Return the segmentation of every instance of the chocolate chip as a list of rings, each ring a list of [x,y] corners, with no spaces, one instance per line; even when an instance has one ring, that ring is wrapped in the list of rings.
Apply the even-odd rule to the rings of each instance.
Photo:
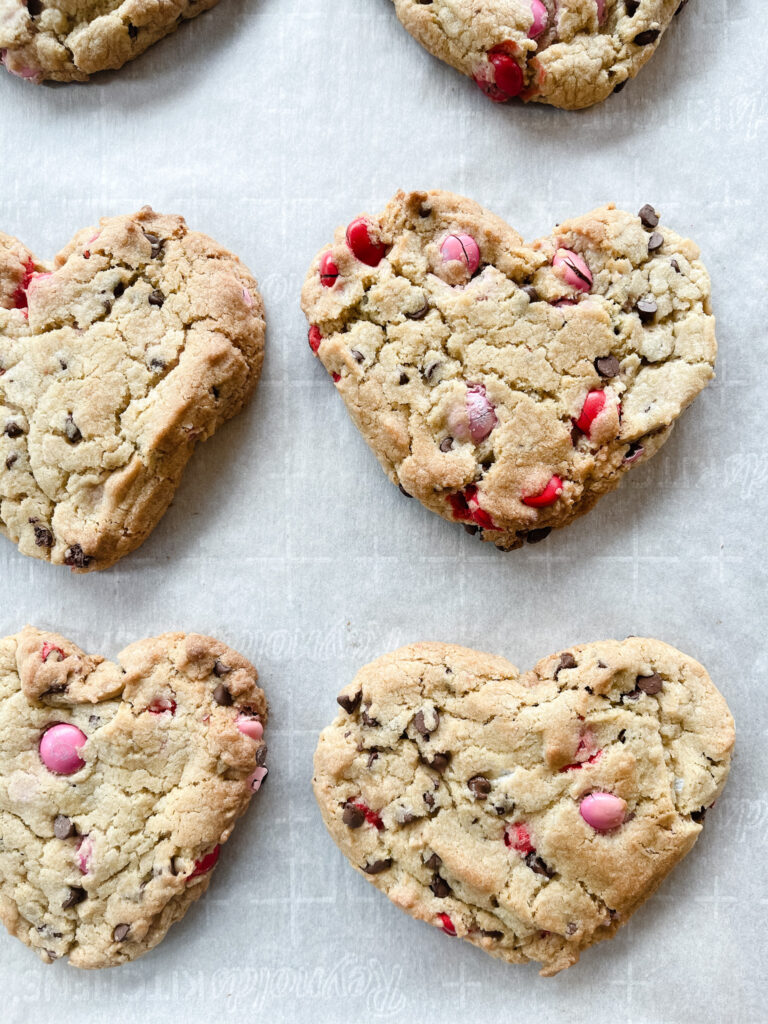
[[[642,322],[647,323],[653,320],[658,310],[656,301],[652,298],[643,298],[638,301],[635,308],[639,315]]]
[[[431,363],[425,370],[424,373],[426,379],[430,380],[435,372],[441,364],[438,362]]]
[[[640,0],[626,0],[626,12],[629,17],[634,16],[638,9],[640,5]]]
[[[367,762],[367,768],[370,769],[378,758],[379,755],[377,750],[374,748],[370,753]]]
[[[228,674],[232,671],[232,668],[224,663],[220,659],[216,659],[213,666],[213,673],[218,679]]]
[[[43,7],[41,0],[27,0],[26,4],[29,15],[34,18],[35,17],[42,13]]]
[[[17,461],[19,456],[15,453],[11,453],[6,459],[5,464],[7,470],[10,470]]]
[[[268,747],[266,744],[262,744],[256,752],[255,761],[258,767],[264,767],[268,756]]]
[[[477,525],[464,523],[463,527],[466,532],[471,535],[476,535],[480,529]]]
[[[598,357],[594,362],[595,368],[600,377],[609,379],[617,377],[621,371],[620,364],[618,359],[615,355],[610,355],[605,357]]]
[[[435,709],[431,709],[431,713],[429,719],[429,725],[427,723],[423,709],[417,712],[413,719],[413,724],[417,731],[425,738],[430,736],[432,732],[436,731],[439,725],[439,712]]]
[[[450,753],[436,753],[431,760],[426,762],[430,767],[441,775],[445,772],[450,762]]]
[[[640,46],[646,46],[656,41],[660,35],[660,30],[656,29],[651,29],[641,32],[633,38],[634,44]]]
[[[368,874],[373,875],[381,873],[389,869],[392,864],[392,858],[384,858],[363,866],[363,871]]]
[[[451,889],[447,882],[442,877],[435,873],[429,887],[436,898],[443,899],[450,895]]]
[[[620,743],[624,744],[626,741],[626,730],[622,729],[619,733],[617,738]]]
[[[229,690],[223,683],[219,683],[213,691],[213,699],[218,705],[225,706],[231,706],[233,702],[232,696]]]
[[[446,436],[440,441],[439,448],[441,452],[445,453],[451,450],[453,445],[453,438],[450,436]]]
[[[522,288],[522,290],[529,298],[530,302],[535,302],[540,301],[540,296],[536,289],[531,285],[527,285]]]
[[[638,215],[644,227],[648,229],[653,229],[657,227],[659,223],[659,216],[653,207],[649,204],[645,204],[640,210]]]
[[[82,439],[82,434],[80,430],[77,426],[71,414],[68,414],[65,420],[64,431],[67,438],[72,444],[78,444]]]
[[[211,393],[216,401],[217,400],[218,400],[220,396],[220,392],[218,388],[214,386],[211,389]]]
[[[436,853],[432,853],[430,857],[424,862],[426,867],[433,871],[437,871],[442,864],[442,859]]]
[[[410,378],[407,373],[401,372],[398,382],[400,386],[408,383]]]
[[[490,792],[492,787],[491,782],[485,777],[481,775],[476,775],[469,779],[467,784],[474,797],[479,800],[485,800]]]
[[[381,724],[376,719],[371,717],[368,713],[371,705],[370,704],[363,707],[361,711],[361,719],[364,726],[371,728],[377,727]]]
[[[545,863],[542,859],[535,854],[535,852],[530,852],[525,858],[525,863],[534,873],[548,877],[552,877],[554,873]]]
[[[429,792],[423,794],[424,803],[425,802],[429,808],[433,808],[435,802],[433,794]]]
[[[683,10],[686,7],[688,0],[681,0],[680,4],[675,12],[675,16],[678,16]]]
[[[573,922],[569,922],[566,927],[566,935],[571,936],[575,934],[578,930],[578,925]]]
[[[35,543],[37,547],[50,548],[53,546],[54,540],[51,530],[42,524],[35,524],[33,527],[35,538]]]
[[[69,817],[60,814],[55,817],[53,827],[55,837],[61,840],[69,838],[76,834],[76,829],[74,824]]]
[[[355,694],[351,696],[344,694],[339,695],[337,698],[337,702],[347,714],[351,714],[356,710],[360,703],[362,696],[362,691],[358,690]]]
[[[552,527],[542,527],[527,532],[525,536],[526,542],[530,544],[536,544],[546,539],[552,531]]]
[[[360,351],[356,349],[352,349],[351,354],[358,363],[364,362],[365,357]]]
[[[154,306],[161,307],[164,305],[165,297],[161,291],[154,289],[150,294],[148,298],[149,304]]]
[[[144,231],[144,235],[149,242],[152,248],[151,257],[153,259],[157,257],[161,251],[163,246],[163,241],[157,236],[155,234]]]
[[[425,218],[429,217],[432,212],[432,208],[425,206],[420,206],[418,213],[420,217]]]
[[[501,941],[504,937],[501,931],[479,929],[479,933],[484,937],[491,939],[495,941]]]
[[[691,812],[690,816],[693,821],[700,824],[703,823],[707,812],[707,808],[703,807],[697,811]]]
[[[650,236],[648,242],[648,252],[654,252],[661,248],[664,243],[664,236],[659,232],[653,232]]]
[[[121,297],[125,291],[125,284],[122,282],[118,282],[118,283],[113,290],[113,294],[115,299]]]
[[[74,544],[68,548],[65,552],[64,564],[79,569],[86,568],[92,563],[93,557],[85,554],[80,544]]]
[[[636,682],[636,688],[647,695],[653,695],[657,694],[663,690],[663,679],[657,672],[649,676],[638,676]]]
[[[561,656],[560,661],[555,671],[555,678],[557,678],[560,671],[577,667],[577,663],[572,653],[568,652],[564,652]]]
[[[117,942],[123,942],[130,932],[130,924],[123,923],[116,926],[113,932],[113,939]]]
[[[62,909],[68,909],[80,903],[87,898],[87,893],[85,889],[81,887],[70,887],[68,895],[62,903]]]
[[[416,820],[418,816],[409,810],[404,810],[400,812],[399,811],[396,819],[400,825],[406,825],[411,823]]]
[[[613,94],[617,94],[621,92],[625,87],[627,83],[628,79],[624,79],[624,80],[620,82],[615,86],[613,90]]]
[[[401,483],[398,483],[398,488],[403,495],[408,498],[412,498],[412,495],[407,492]]]
[[[677,260],[673,258],[673,259],[670,260],[670,264],[677,273],[681,272],[679,264]]]
[[[10,421],[6,423],[4,432],[9,438],[14,439],[20,437],[24,432],[22,428],[14,421]]]
[[[422,307],[413,312],[406,313],[405,316],[410,320],[419,321],[425,318],[428,314],[430,310],[430,306],[426,298],[422,306]]]
[[[357,807],[352,804],[347,804],[343,812],[342,819],[343,823],[348,827],[352,829],[356,829],[362,826],[365,821],[365,813]]]
[[[128,23],[128,33],[130,38],[134,39],[138,36],[139,32],[138,28],[134,25],[132,23]]]

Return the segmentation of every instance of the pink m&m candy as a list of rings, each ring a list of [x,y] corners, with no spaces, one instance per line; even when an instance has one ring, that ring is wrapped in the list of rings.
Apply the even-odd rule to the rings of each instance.
[[[208,854],[195,863],[193,870],[188,877],[188,880],[207,873],[213,869],[219,858],[220,852],[220,845],[218,845]]]
[[[480,253],[478,245],[473,237],[465,233],[449,234],[441,243],[440,250],[444,262],[458,261],[463,263],[471,277],[478,268],[480,261]]]
[[[593,283],[593,278],[588,266],[581,256],[570,250],[559,248],[553,258],[552,264],[560,277],[569,286],[583,292],[589,292]]]
[[[339,269],[333,258],[332,254],[329,250],[321,256],[319,269],[321,284],[325,287],[333,287],[339,276]]]
[[[489,53],[488,57],[494,69],[494,76],[496,88],[503,94],[503,100],[519,96],[524,86],[524,76],[520,65],[508,54],[502,50],[496,50]]]
[[[605,0],[595,0],[596,5],[597,9],[598,19],[598,23],[602,24],[605,14]]]
[[[626,815],[627,805],[623,799],[606,792],[597,792],[589,794],[580,803],[580,813],[583,819],[593,828],[598,831],[608,831],[618,827],[623,823]]]
[[[371,237],[370,223],[363,218],[358,218],[349,224],[346,234],[347,244],[355,257],[361,262],[372,267],[377,267],[386,254],[387,246],[380,242],[374,242]]]
[[[562,492],[563,486],[563,482],[557,475],[553,475],[550,479],[543,491],[538,494],[534,495],[523,496],[521,500],[525,504],[531,507],[545,507],[554,504]]]
[[[264,732],[262,722],[255,718],[240,714],[236,721],[237,729],[245,735],[256,741],[261,740]]]
[[[51,773],[63,775],[70,775],[82,768],[86,764],[79,754],[80,749],[86,744],[87,738],[85,734],[75,726],[64,723],[59,723],[46,730],[41,738],[39,746],[39,754],[42,761]]]
[[[315,325],[313,325],[309,328],[308,337],[309,345],[313,353],[317,353],[323,338],[319,328]]]
[[[536,38],[544,32],[548,24],[548,12],[546,7],[542,0],[531,0],[531,9],[533,17],[533,22],[528,33],[528,37],[532,39]]]
[[[268,773],[268,769],[262,766],[256,768],[249,778],[249,781],[252,791],[255,792],[259,790]]]
[[[593,390],[588,393],[585,400],[580,414],[575,424],[585,435],[589,436],[591,427],[593,422],[605,408],[606,402],[606,396],[604,390]]]
[[[474,443],[478,444],[485,440],[498,423],[493,406],[487,397],[485,386],[481,384],[468,384],[464,403],[460,406],[453,408],[447,418],[447,425],[453,437],[460,441],[467,441],[471,439]]]

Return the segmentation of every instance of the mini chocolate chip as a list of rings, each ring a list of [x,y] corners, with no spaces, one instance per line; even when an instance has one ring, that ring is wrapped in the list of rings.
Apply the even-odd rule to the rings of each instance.
[[[552,877],[554,873],[545,863],[542,859],[535,854],[535,852],[530,852],[525,858],[525,863],[534,873],[548,877]]]
[[[707,808],[703,807],[697,811],[691,812],[690,816],[693,821],[700,824],[704,822],[707,811]]]
[[[211,389],[211,393],[216,401],[217,400],[218,400],[220,396],[220,392],[218,388],[214,386]]]
[[[526,542],[530,544],[536,544],[546,539],[552,531],[552,527],[542,527],[527,532],[525,536]]]
[[[381,724],[376,719],[371,717],[368,713],[371,705],[370,704],[363,707],[361,711],[361,719],[364,726],[371,728],[377,727]]]
[[[400,385],[404,385],[408,383],[410,378],[407,373],[401,372],[398,383]]]
[[[450,895],[451,889],[447,882],[442,877],[435,873],[429,887],[436,898],[443,899]]]
[[[656,29],[651,29],[641,32],[633,38],[633,44],[640,46],[646,46],[656,41],[660,35],[660,30]]]
[[[689,0],[681,0],[680,4],[675,12],[675,16],[678,16],[683,10],[686,6]]]
[[[422,307],[413,312],[406,313],[405,316],[410,320],[419,321],[425,318],[428,314],[430,310],[430,306],[426,298],[422,306]]]
[[[363,866],[363,871],[368,874],[373,875],[381,873],[389,869],[392,864],[392,858],[384,858]]]
[[[425,369],[424,374],[427,380],[431,380],[432,376],[441,364],[437,362],[432,363]]]
[[[428,727],[425,720],[425,717],[423,709],[417,712],[413,719],[413,724],[417,731],[424,737],[429,737],[432,732],[436,731],[439,725],[439,714],[436,709],[432,709],[432,713],[430,720],[430,726]],[[434,720],[434,725],[431,724]]]
[[[648,242],[648,253],[658,251],[664,244],[664,236],[659,232],[653,232],[650,236]]]
[[[125,284],[122,282],[118,282],[118,283],[113,290],[113,295],[115,299],[119,298],[124,294],[125,290]]]
[[[481,775],[476,775],[469,779],[467,784],[474,797],[479,800],[485,800],[491,791],[492,785],[490,781],[485,777]]]
[[[255,757],[256,764],[260,767],[264,767],[268,756],[268,748],[267,744],[262,744],[257,750]]]
[[[411,823],[417,819],[417,815],[408,810],[403,810],[397,818],[398,823],[402,825],[406,825]]]
[[[619,733],[617,738],[620,743],[624,744],[626,741],[626,730],[622,729]]]
[[[471,535],[475,535],[479,532],[480,528],[476,525],[472,524],[468,524],[464,523],[466,524],[462,524],[465,531]]]
[[[219,683],[213,691],[213,699],[218,705],[225,706],[231,706],[233,702],[232,696],[229,690],[223,683]]]
[[[352,829],[356,829],[362,826],[365,821],[365,813],[357,807],[352,804],[347,804],[343,812],[342,819],[343,823],[348,827]]]
[[[628,79],[624,79],[624,80],[620,82],[614,87],[613,91],[614,95],[620,93],[625,87],[627,83]]]
[[[62,909],[68,909],[80,903],[87,898],[87,893],[85,889],[81,887],[70,887],[68,895],[62,903]]]
[[[377,750],[375,749],[370,752],[367,762],[367,768],[370,769],[378,758],[379,755]]]
[[[566,935],[570,936],[574,935],[578,930],[578,925],[573,922],[569,922],[566,927]]]
[[[640,210],[638,215],[644,227],[648,229],[653,229],[657,227],[659,223],[659,215],[650,204],[645,204]]]
[[[564,652],[561,656],[560,661],[555,671],[555,678],[557,678],[560,671],[577,667],[577,663],[576,660],[571,652]]]
[[[93,562],[93,557],[89,555],[85,554],[80,544],[74,544],[68,548],[65,552],[64,564],[76,568],[80,569],[88,567]]]
[[[638,676],[636,682],[636,688],[647,695],[653,695],[657,694],[663,690],[663,679],[657,672],[649,676]]]
[[[634,16],[638,9],[640,5],[640,0],[626,0],[626,12],[628,16]]]
[[[232,668],[224,663],[220,659],[216,659],[213,666],[213,673],[218,679],[228,674],[232,671]]]
[[[442,864],[442,859],[436,853],[432,853],[430,857],[424,862],[426,867],[435,872],[439,869]]]
[[[453,438],[450,436],[446,436],[440,441],[439,448],[441,452],[445,453],[451,450],[453,446]]]
[[[149,368],[157,371],[165,369],[166,364],[164,360],[157,357],[153,357],[150,362]]]
[[[356,349],[352,349],[351,352],[352,355],[357,362],[360,363],[364,362],[365,357],[360,351]]]
[[[337,698],[337,702],[347,714],[351,714],[356,710],[360,703],[362,696],[362,691],[358,690],[355,694],[351,696],[344,694],[339,695]]]
[[[432,208],[425,206],[420,206],[418,213],[420,217],[425,218],[429,217],[432,212]]]
[[[647,323],[653,320],[658,310],[656,301],[652,298],[643,298],[638,301],[635,308],[639,315],[642,322]]]
[[[53,546],[54,540],[51,530],[41,524],[35,524],[33,527],[35,538],[35,543],[37,547],[50,548]]]
[[[149,242],[152,248],[151,256],[153,259],[157,257],[161,251],[163,246],[163,241],[157,236],[155,234],[144,231],[144,235]]]
[[[673,259],[670,260],[670,264],[677,273],[681,272],[679,264],[677,260],[673,258]]]
[[[130,924],[123,923],[118,925],[114,928],[113,935],[114,942],[123,942],[130,932]]]
[[[431,761],[427,761],[430,767],[441,775],[444,773],[447,768],[450,761],[450,753],[444,752],[442,753],[436,753],[433,757]]]
[[[425,802],[429,808],[433,808],[435,802],[433,794],[429,792],[423,794],[424,803]]]
[[[398,487],[400,491],[405,497],[410,498],[413,496],[407,492],[401,483],[400,484],[399,482]]]
[[[501,941],[504,937],[502,931],[479,929],[479,933],[484,937],[491,939],[495,941]]]
[[[10,470],[17,461],[19,456],[15,453],[11,453],[6,459],[5,464],[7,470]]]
[[[55,817],[53,827],[55,837],[61,840],[67,839],[76,834],[76,829],[74,824],[69,817],[60,814]]]
[[[27,11],[31,17],[36,17],[43,11],[43,5],[41,0],[26,0]]]
[[[64,431],[67,438],[72,444],[78,444],[82,439],[82,434],[80,430],[77,426],[73,418],[72,414],[68,414],[65,420]]]
[[[9,438],[14,439],[19,437],[24,433],[23,429],[14,421],[10,421],[6,423],[4,432]]]
[[[131,39],[135,39],[138,35],[139,31],[137,27],[129,22],[127,27],[129,36]]]
[[[164,305],[165,297],[161,291],[157,290],[153,290],[150,294],[148,298],[149,304],[154,306],[161,307]]]
[[[594,365],[596,370],[600,377],[609,379],[617,377],[621,371],[620,364],[618,359],[615,355],[611,355],[604,357],[595,358]]]
[[[527,285],[522,288],[522,290],[529,298],[530,302],[535,302],[540,301],[540,297],[535,287],[531,285]]]

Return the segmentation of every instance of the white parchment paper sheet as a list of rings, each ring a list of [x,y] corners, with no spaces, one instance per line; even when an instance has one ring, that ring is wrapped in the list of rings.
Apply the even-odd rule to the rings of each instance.
[[[20,556],[8,541],[0,541],[0,635],[32,622],[111,657],[132,640],[172,629],[196,630],[220,636],[256,662],[271,703],[269,780],[222,855],[211,889],[155,952],[129,967],[83,974],[61,962],[46,968],[22,944],[0,934],[0,1018],[5,1024],[252,1021],[607,1022],[766,1022],[767,698],[765,526],[768,486],[766,422],[766,58],[768,27],[763,0],[692,0],[638,80],[600,107],[582,113],[491,105],[471,83],[427,55],[400,27],[389,0],[227,0],[122,70],[84,86],[38,87],[0,76],[0,229],[19,236],[40,255],[51,256],[81,227],[145,204],[180,214],[243,257],[261,283],[269,317],[268,353],[262,383],[251,407],[197,451],[170,511],[144,547],[109,572],[79,577]],[[528,240],[610,198],[633,211],[651,201],[671,227],[698,240],[714,282],[720,352],[717,380],[685,415],[665,449],[587,517],[535,547],[504,555],[403,498],[386,480],[308,347],[298,296],[307,265],[335,228],[363,211],[377,212],[398,187],[442,187],[470,195],[510,221]],[[316,733],[335,713],[335,695],[361,664],[396,645],[419,639],[451,640],[505,655],[522,668],[568,644],[629,634],[659,636],[703,661],[738,719],[738,749],[729,786],[694,851],[616,939],[586,953],[580,965],[550,981],[505,964],[408,918],[352,871],[326,835],[309,788]]]

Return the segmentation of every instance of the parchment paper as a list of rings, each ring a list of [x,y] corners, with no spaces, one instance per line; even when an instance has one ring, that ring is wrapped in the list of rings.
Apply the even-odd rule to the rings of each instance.
[[[125,68],[86,85],[36,88],[4,74],[0,79],[0,229],[23,238],[40,256],[51,256],[81,227],[146,204],[179,214],[239,254],[259,278],[267,306],[269,333],[264,377],[253,405],[197,451],[169,513],[142,548],[111,571],[79,577],[19,555],[11,543],[0,539],[0,635],[30,623],[59,630],[86,648],[113,657],[128,642],[174,628],[220,636],[256,662],[271,703],[269,779],[221,857],[210,891],[155,951],[134,965],[93,973],[42,964],[20,943],[0,934],[0,1019],[6,1024],[91,1021],[202,1024],[224,1021],[590,1022],[766,1022],[767,687],[765,532],[768,487],[765,221],[768,22],[762,0],[692,0],[639,78],[602,106],[577,114],[533,106],[493,107],[471,83],[429,56],[401,29],[390,0],[227,0]],[[471,196],[511,222],[529,240],[611,198],[632,211],[651,201],[670,226],[697,239],[713,279],[720,348],[717,380],[684,416],[665,449],[585,518],[540,545],[504,555],[406,500],[385,478],[308,347],[298,294],[309,261],[337,226],[365,210],[375,214],[398,187],[443,187]],[[449,640],[505,655],[524,670],[548,652],[579,642],[631,634],[658,636],[703,661],[726,696],[737,720],[738,746],[730,783],[694,850],[617,938],[586,953],[581,964],[551,980],[501,962],[406,917],[351,869],[326,834],[310,791],[311,759],[318,731],[335,713],[335,695],[363,663],[397,645],[419,639]]]

